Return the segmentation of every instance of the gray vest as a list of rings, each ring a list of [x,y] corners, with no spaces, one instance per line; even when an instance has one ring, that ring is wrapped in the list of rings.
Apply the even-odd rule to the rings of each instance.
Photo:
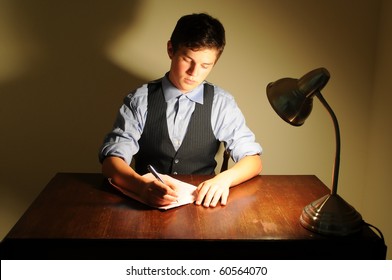
[[[204,100],[203,105],[196,103],[194,112],[191,117],[185,137],[178,151],[175,150],[170,139],[167,126],[166,111],[167,105],[164,96],[161,83],[150,83],[148,86],[148,111],[145,126],[139,142],[140,150],[135,156],[135,169],[140,174],[144,174],[148,172],[146,166],[149,164],[153,165],[159,173],[168,174],[213,174],[216,166],[215,156],[218,150],[220,142],[215,137],[211,125],[211,115],[214,92],[213,86],[206,84],[204,86]]]

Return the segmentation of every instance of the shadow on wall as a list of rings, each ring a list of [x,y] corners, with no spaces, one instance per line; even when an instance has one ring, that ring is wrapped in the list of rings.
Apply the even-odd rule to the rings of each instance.
[[[0,165],[2,174],[1,191],[3,199],[7,201],[5,210],[0,211],[1,215],[12,216],[12,210],[24,211],[32,200],[56,172],[99,172],[98,151],[105,133],[110,129],[122,99],[129,91],[144,82],[136,73],[127,73],[109,61],[105,54],[105,48],[123,31],[131,26],[136,19],[140,1],[111,0],[110,3],[102,0],[92,1],[60,1],[40,0],[38,1],[7,1],[12,17],[16,29],[28,37],[21,40],[26,44],[23,48],[34,53],[23,74],[0,83],[0,94],[2,101],[0,113],[2,136],[0,141],[2,158]],[[2,42],[12,47],[12,42]],[[17,213],[14,218],[18,218],[22,213]],[[7,219],[0,218],[1,223]]]

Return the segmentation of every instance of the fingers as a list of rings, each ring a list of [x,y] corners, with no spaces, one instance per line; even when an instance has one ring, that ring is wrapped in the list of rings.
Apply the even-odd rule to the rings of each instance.
[[[178,191],[178,190],[177,186],[173,182],[171,177],[166,175],[163,175],[165,184],[167,186],[176,192]]]
[[[198,195],[196,199],[196,205],[201,205],[201,204],[205,207],[214,207],[219,203],[217,202],[221,201],[221,205],[226,205],[229,194],[229,187],[219,186],[215,184],[210,185],[206,183],[202,183],[198,188]]]
[[[146,197],[151,205],[158,206],[162,206],[170,204],[177,201],[178,197],[178,195],[176,191],[168,185],[164,184],[163,184],[157,180],[152,182],[147,186],[146,191]]]
[[[161,195],[162,196],[167,195],[177,197],[178,195],[175,187],[170,184],[171,183],[166,183],[164,184],[157,180],[156,180],[152,182],[149,187],[150,187],[151,191],[157,195]]]

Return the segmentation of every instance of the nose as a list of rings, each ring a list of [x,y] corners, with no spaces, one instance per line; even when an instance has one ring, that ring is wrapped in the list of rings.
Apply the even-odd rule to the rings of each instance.
[[[196,63],[192,63],[189,68],[187,72],[187,74],[191,75],[192,76],[197,76],[198,71],[198,67]]]

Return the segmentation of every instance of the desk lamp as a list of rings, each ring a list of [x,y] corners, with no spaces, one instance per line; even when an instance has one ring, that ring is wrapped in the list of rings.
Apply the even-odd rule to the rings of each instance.
[[[302,226],[311,231],[326,235],[341,236],[345,236],[357,233],[362,229],[363,221],[361,216],[356,210],[337,194],[338,177],[340,160],[340,133],[337,119],[333,111],[320,92],[327,83],[330,77],[328,70],[324,68],[319,68],[309,72],[299,79],[287,78],[280,79],[267,85],[267,95],[269,102],[278,115],[286,122],[294,126],[301,126],[312,111],[313,103],[313,97],[316,96],[328,111],[333,121],[336,139],[336,152],[333,173],[333,179],[331,192],[305,206],[300,217],[300,222]]]

